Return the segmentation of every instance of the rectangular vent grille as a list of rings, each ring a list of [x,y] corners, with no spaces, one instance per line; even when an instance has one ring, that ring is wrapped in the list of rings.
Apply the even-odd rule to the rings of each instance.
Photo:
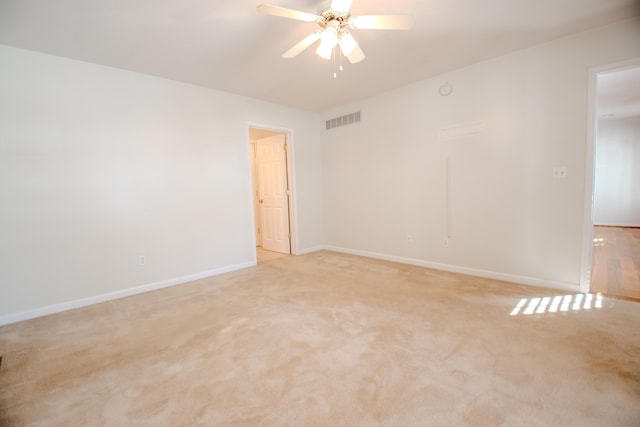
[[[361,112],[360,111],[352,113],[342,116],[326,120],[326,131],[334,128],[356,123],[361,121]]]

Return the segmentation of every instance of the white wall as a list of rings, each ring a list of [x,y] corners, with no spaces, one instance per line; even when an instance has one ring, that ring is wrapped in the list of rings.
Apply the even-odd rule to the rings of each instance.
[[[0,235],[0,324],[47,312],[45,308],[106,294],[192,275],[249,265],[255,261],[253,232],[248,132],[248,122],[284,127],[293,130],[298,220],[298,249],[303,250],[323,244],[322,227],[320,120],[318,115],[182,83],[0,45]],[[139,255],[146,256],[146,266],[139,266]]]
[[[299,252],[323,245],[410,260],[453,266],[475,272],[495,272],[511,279],[534,278],[553,284],[576,286],[579,280],[586,130],[587,68],[640,56],[640,21],[634,20],[500,57],[318,115],[177,82],[0,45],[0,324],[37,314],[73,301],[253,263],[254,252],[247,122],[293,129]],[[437,136],[442,127],[477,120],[487,123],[483,134],[443,143]],[[445,159],[452,162],[452,239],[448,248],[442,247],[446,224]],[[364,122],[324,132],[322,120],[361,109]],[[568,178],[556,181],[550,176],[553,166],[568,166]],[[437,96],[437,89],[447,78],[455,87],[450,97]],[[146,256],[146,266],[138,266],[138,255]]]
[[[640,117],[633,117],[616,120],[600,120],[598,127],[598,136],[596,146],[596,163],[594,201],[594,224],[599,225],[640,227]]]
[[[588,68],[640,56],[640,21],[636,19],[516,52],[394,90],[375,97],[327,111],[323,119],[362,110],[362,123],[324,131],[324,198],[326,243],[338,249],[531,283],[576,289],[579,285],[584,203]],[[437,138],[442,127],[483,120],[486,129],[478,135],[444,142]],[[452,168],[451,197],[452,238],[447,248],[442,245],[446,234],[446,159],[450,159]],[[438,96],[438,88],[446,79],[454,86],[453,93],[447,97]],[[554,179],[551,172],[555,166],[567,166],[568,178]],[[409,232],[414,240],[406,240]]]

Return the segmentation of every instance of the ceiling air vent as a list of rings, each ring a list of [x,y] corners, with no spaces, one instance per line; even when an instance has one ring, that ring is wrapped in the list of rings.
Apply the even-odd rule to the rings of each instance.
[[[334,128],[352,124],[356,123],[361,121],[361,112],[360,111],[352,113],[342,116],[326,120],[326,131]]]

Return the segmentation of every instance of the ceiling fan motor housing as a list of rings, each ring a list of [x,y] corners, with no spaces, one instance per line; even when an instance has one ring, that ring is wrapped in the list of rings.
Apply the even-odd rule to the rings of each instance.
[[[335,12],[333,9],[329,8],[320,12],[318,16],[320,18],[318,22],[319,25],[324,28],[335,26],[337,30],[349,25],[350,13],[345,13],[343,14]]]

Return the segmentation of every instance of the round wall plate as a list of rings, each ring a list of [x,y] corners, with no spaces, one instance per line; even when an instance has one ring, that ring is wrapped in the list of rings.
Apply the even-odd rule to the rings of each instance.
[[[451,94],[453,89],[452,85],[448,82],[446,82],[440,86],[439,91],[438,91],[441,96],[447,96]]]

